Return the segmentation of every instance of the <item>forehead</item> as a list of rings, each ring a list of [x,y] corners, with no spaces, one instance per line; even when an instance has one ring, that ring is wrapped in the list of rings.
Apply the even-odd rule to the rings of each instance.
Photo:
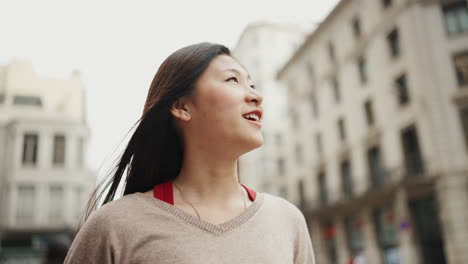
[[[220,55],[215,58],[214,58],[207,69],[207,72],[209,72],[213,74],[232,73],[236,73],[248,78],[249,79],[251,79],[249,74],[243,66],[236,60],[230,56],[226,55]]]

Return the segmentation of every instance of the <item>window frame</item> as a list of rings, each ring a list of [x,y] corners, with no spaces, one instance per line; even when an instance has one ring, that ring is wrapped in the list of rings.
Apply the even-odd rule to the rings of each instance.
[[[326,173],[324,170],[320,170],[322,171],[319,171],[317,177],[318,181],[319,193],[319,199],[320,205],[325,206],[328,202],[329,198],[328,195],[327,182],[326,177]]]
[[[383,8],[386,9],[392,6],[393,4],[393,0],[382,0],[381,3]]]
[[[22,184],[17,186],[17,202],[15,210],[15,219],[18,223],[23,224],[31,224],[34,222],[36,210],[35,209],[36,207],[34,203],[37,193],[37,189],[35,185],[29,184]],[[31,191],[31,197],[27,197],[24,192],[21,191],[21,189],[27,189]],[[25,196],[26,197],[31,200],[26,200]],[[26,208],[31,209],[26,211]],[[24,203],[27,206],[23,206]]]
[[[64,133],[56,133],[58,134],[54,134],[53,141],[53,154],[52,152],[53,157],[52,162],[54,166],[64,166],[66,162],[66,137]],[[59,139],[63,141],[59,142]],[[60,147],[62,149],[57,149]],[[58,155],[61,153],[63,155]],[[62,143],[61,144],[61,145],[58,144]]]
[[[353,35],[355,39],[360,39],[358,38],[362,37],[362,29],[361,20],[357,15],[352,18],[352,29]]]
[[[387,35],[386,37],[388,46],[389,47],[390,55],[393,58],[397,58],[401,57],[402,53],[401,44],[401,40],[399,30],[396,26],[395,28],[390,31]],[[395,43],[396,41],[396,45]]]
[[[380,146],[378,144],[367,149],[366,153],[367,159],[367,164],[370,182],[371,183],[370,187],[381,187],[385,185],[387,181],[386,182],[385,175],[385,168],[384,161],[382,155],[382,150]],[[375,149],[376,156],[378,163],[374,165],[374,158],[372,154]]]
[[[43,106],[42,100],[40,96],[28,95],[14,95],[13,98],[13,105],[22,106],[41,107]]]
[[[22,159],[22,165],[25,166],[36,166],[38,162],[39,146],[39,134],[36,132],[27,132],[23,134],[23,138]],[[32,140],[34,139],[35,144],[32,147],[30,141]]]
[[[345,122],[344,117],[339,117],[337,121],[338,132],[340,141],[346,141],[347,135],[346,136]]]
[[[364,236],[362,226],[363,221],[361,217],[357,214],[353,215],[349,215],[344,218],[344,226],[346,235],[346,239],[347,245],[350,251],[351,255],[355,256],[364,249]],[[356,239],[359,241],[354,240],[352,239]]]
[[[358,56],[357,62],[359,77],[360,84],[366,84],[368,81],[368,72],[367,61],[365,57],[364,56],[360,56],[359,58]]]
[[[394,83],[398,101],[399,105],[400,106],[404,106],[409,104],[411,100],[411,97],[409,91],[408,82],[408,78],[406,72],[399,74],[394,80]]]
[[[460,12],[463,12],[463,6],[466,13],[465,15],[468,16],[468,3],[465,1],[458,1],[454,2],[441,5],[441,9],[444,21],[445,29],[447,36],[453,36],[468,33],[468,24],[465,29],[461,21],[461,17]],[[454,19],[455,27],[454,31],[450,31],[450,25],[449,18]],[[451,17],[448,16],[451,15]]]
[[[369,126],[375,125],[376,122],[375,115],[373,107],[373,104],[371,99],[367,99],[364,103],[364,108],[366,120],[366,124]]]
[[[337,76],[335,76],[332,80],[332,84],[334,97],[335,103],[340,103],[341,101],[341,95],[340,84]]]
[[[335,47],[333,43],[334,42],[329,41],[327,47],[329,58],[332,63],[336,62],[336,52]]]
[[[65,205],[64,201],[65,195],[65,190],[64,186],[60,185],[52,185],[48,187],[49,193],[49,201],[48,220],[51,222],[56,223],[60,223],[64,221],[65,219],[64,205]],[[61,194],[54,198],[54,191],[60,191],[56,193],[55,194]],[[56,201],[57,203],[57,207],[54,206]]]
[[[343,196],[344,197],[348,198],[353,196],[353,187],[352,170],[351,161],[348,159],[340,161],[340,169],[341,183],[342,187],[341,189]],[[347,174],[345,174],[345,167],[347,167]]]
[[[453,54],[452,59],[453,65],[455,72],[455,76],[459,87],[467,87],[468,85],[468,50],[464,50]],[[466,62],[466,65],[462,65],[461,70],[458,66],[457,61],[458,56],[463,58],[463,62]],[[462,70],[466,70],[466,72],[464,71]]]
[[[462,135],[464,136],[463,141],[464,139],[466,149],[468,152],[468,106],[466,106],[459,109],[459,113],[462,131]]]

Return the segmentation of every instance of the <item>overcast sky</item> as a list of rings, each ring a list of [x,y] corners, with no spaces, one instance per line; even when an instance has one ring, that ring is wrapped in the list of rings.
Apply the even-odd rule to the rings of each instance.
[[[14,0],[0,0],[0,65],[6,64],[14,58],[31,60],[35,71],[40,75],[67,79],[75,69],[81,72],[82,79],[86,89],[87,118],[91,131],[91,139],[89,143],[87,161],[90,168],[97,170],[106,162],[112,161],[116,157],[115,150],[126,133],[140,116],[150,83],[158,67],[167,56],[183,46],[204,41],[218,42],[231,48],[235,46],[240,35],[248,23],[259,21],[282,22],[312,25],[323,20],[339,0],[289,0],[285,1],[257,0],[216,1],[212,0],[184,1],[135,0],[131,1],[106,1],[90,0],[70,1],[34,0],[30,1]]]

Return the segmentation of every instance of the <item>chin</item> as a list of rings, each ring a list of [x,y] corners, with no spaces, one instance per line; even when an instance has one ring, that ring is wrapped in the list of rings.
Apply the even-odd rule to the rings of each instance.
[[[251,151],[260,147],[264,144],[264,140],[262,135],[258,136],[260,137],[253,138],[249,140],[249,145],[248,143],[249,150],[247,151]]]
[[[248,133],[250,134],[243,133],[243,137],[236,137],[236,138],[233,143],[235,144],[235,148],[239,149],[241,154],[241,155],[249,152],[261,147],[264,143],[264,139],[262,134],[261,132],[257,132],[255,133]]]

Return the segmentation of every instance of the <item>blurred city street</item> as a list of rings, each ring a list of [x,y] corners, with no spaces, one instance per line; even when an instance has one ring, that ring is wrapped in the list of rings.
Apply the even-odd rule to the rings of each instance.
[[[264,95],[263,146],[242,156],[239,161],[240,180],[254,190],[282,197],[297,206],[306,218],[317,264],[468,264],[468,0],[368,0],[288,1],[280,4],[267,1],[221,3],[208,1],[168,4],[149,1],[122,2],[88,1],[68,5],[53,0],[43,3],[14,1],[1,3],[0,20],[0,64],[0,264],[61,263],[76,233],[89,199],[97,184],[112,170],[132,127],[141,115],[143,103],[152,78],[164,58],[181,46],[206,41],[224,44],[230,48],[233,56],[248,70],[258,90]]]

